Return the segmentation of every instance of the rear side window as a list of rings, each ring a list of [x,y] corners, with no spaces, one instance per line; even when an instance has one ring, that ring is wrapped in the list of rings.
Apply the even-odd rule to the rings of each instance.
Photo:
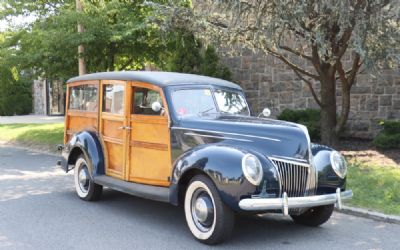
[[[86,84],[87,85],[82,85],[70,87],[69,104],[69,109],[72,110],[76,110],[92,112],[96,112],[98,109],[98,89],[96,85]]]
[[[103,110],[101,111],[116,114],[123,114],[124,112],[124,87],[123,85],[115,84],[105,84],[107,85],[103,85]]]

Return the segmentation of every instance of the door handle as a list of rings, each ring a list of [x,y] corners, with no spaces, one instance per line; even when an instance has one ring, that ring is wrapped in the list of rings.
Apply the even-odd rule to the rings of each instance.
[[[127,130],[131,130],[133,128],[129,126],[122,126],[117,129]]]

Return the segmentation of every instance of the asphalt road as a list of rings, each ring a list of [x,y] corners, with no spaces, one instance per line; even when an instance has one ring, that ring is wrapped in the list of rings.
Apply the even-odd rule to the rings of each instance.
[[[75,194],[72,175],[64,173],[55,166],[56,157],[8,147],[0,145],[0,249],[33,249],[38,250],[53,249],[114,249],[203,249],[210,248],[195,241],[187,228],[182,209],[168,204],[151,201],[130,196],[111,190],[105,190],[102,200],[97,202],[86,202],[79,199]],[[232,239],[216,248],[221,249],[386,249],[400,249],[400,226],[342,214],[336,212],[329,222],[318,228],[312,228],[296,225],[289,219],[279,215],[265,216],[261,218],[251,217],[242,217],[238,218]]]

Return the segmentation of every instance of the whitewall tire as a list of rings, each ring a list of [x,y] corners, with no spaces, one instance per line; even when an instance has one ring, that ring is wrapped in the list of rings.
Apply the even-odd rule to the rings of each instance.
[[[226,206],[222,201],[214,184],[208,177],[202,175],[198,175],[191,180],[187,188],[184,201],[184,207],[186,220],[189,228],[194,237],[200,242],[211,245],[220,243],[229,238],[232,232],[234,224],[234,212]]]
[[[92,180],[90,172],[86,158],[82,155],[78,157],[78,158],[75,164],[74,171],[74,180],[76,192],[79,197],[84,200],[90,201],[97,200],[100,198],[102,191],[102,186],[95,183]]]

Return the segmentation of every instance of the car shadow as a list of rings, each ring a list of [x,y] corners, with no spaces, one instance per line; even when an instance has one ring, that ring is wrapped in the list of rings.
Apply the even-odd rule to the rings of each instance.
[[[251,245],[257,246],[261,243],[268,245],[270,243],[277,247],[277,244],[287,245],[294,244],[297,237],[311,237],[317,231],[324,230],[323,227],[317,228],[307,227],[295,224],[289,217],[285,217],[277,214],[268,214],[263,216],[253,215],[237,215],[234,230],[231,239],[222,245],[217,247],[228,248],[242,246],[246,246],[251,248]],[[132,220],[140,219],[159,228],[163,228],[167,232],[172,230],[182,236],[191,240],[192,236],[186,224],[183,208],[174,206],[170,204],[148,200],[132,196],[112,190],[106,189],[103,193],[102,199],[98,203],[110,203],[106,206],[111,206],[113,210],[131,217]]]

